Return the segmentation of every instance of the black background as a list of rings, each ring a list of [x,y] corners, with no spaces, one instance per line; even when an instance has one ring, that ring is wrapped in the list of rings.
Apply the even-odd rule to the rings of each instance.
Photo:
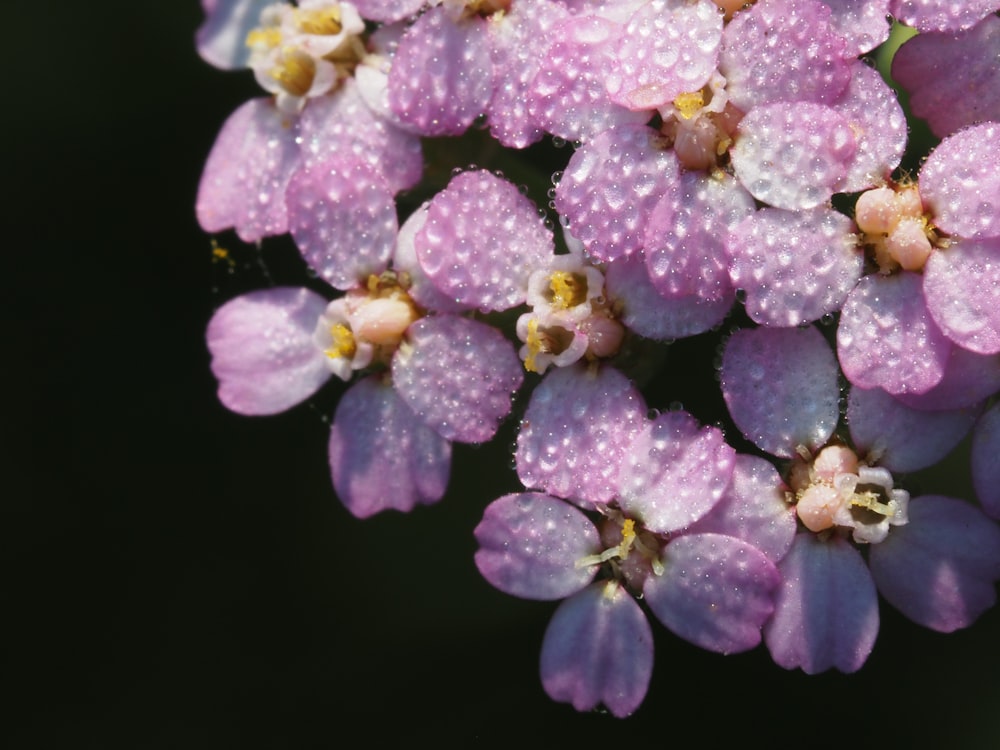
[[[554,604],[520,601],[493,590],[474,570],[472,532],[488,499],[519,487],[509,467],[510,430],[493,447],[456,447],[457,474],[444,501],[433,507],[358,522],[339,506],[326,467],[326,423],[336,386],[315,402],[274,418],[249,419],[230,414],[217,403],[202,334],[214,307],[235,294],[266,283],[254,251],[220,235],[237,267],[213,260],[210,241],[194,221],[193,203],[201,166],[226,115],[256,91],[249,75],[217,72],[195,56],[192,36],[202,17],[197,1],[9,2],[5,4],[3,129],[6,199],[4,366],[2,548],[4,659],[0,677],[9,688],[0,737],[9,748],[291,748],[420,739],[476,746],[580,742],[589,747],[668,746],[690,736],[704,746],[727,743],[995,747],[1000,735],[1000,613],[992,609],[970,630],[944,637],[909,623],[885,605],[876,650],[859,674],[808,676],[774,667],[764,649],[728,658],[700,652],[655,625],[657,662],[646,703],[630,720],[579,713],[544,696],[537,674],[538,649]],[[684,387],[711,382],[710,354],[691,341],[675,348],[677,395],[665,386],[663,402],[698,398]],[[262,250],[276,282],[300,283],[302,267],[280,240]],[[961,455],[939,480],[968,492]]]

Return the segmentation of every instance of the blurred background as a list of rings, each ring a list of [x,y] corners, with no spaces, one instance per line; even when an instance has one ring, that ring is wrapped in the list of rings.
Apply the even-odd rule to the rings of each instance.
[[[657,663],[645,705],[629,720],[576,712],[545,697],[538,676],[538,651],[554,603],[526,602],[498,593],[480,578],[473,564],[473,529],[490,499],[520,487],[509,467],[513,433],[508,429],[489,447],[457,446],[450,492],[437,506],[357,521],[333,495],[326,459],[327,425],[339,388],[279,417],[249,419],[229,413],[216,402],[203,335],[213,309],[233,295],[270,283],[303,283],[305,270],[287,241],[267,241],[261,253],[221,234],[232,262],[215,259],[210,238],[196,226],[193,207],[201,166],[225,117],[257,90],[250,74],[216,72],[195,55],[192,36],[202,17],[198,0],[73,3],[9,0],[4,54],[8,93],[2,123],[7,188],[5,266],[3,474],[8,480],[2,503],[3,679],[9,689],[0,741],[6,748],[289,748],[334,746],[361,735],[366,743],[429,740],[465,746],[536,746],[544,742],[663,746],[694,735],[706,747],[745,741],[763,744],[995,747],[1000,740],[1000,612],[992,609],[972,629],[944,637],[913,625],[884,604],[880,639],[860,673],[809,676],[775,667],[764,649],[729,658],[701,652],[655,624]],[[684,364],[652,391],[651,407],[680,401],[708,421],[721,418],[711,367],[713,340],[677,343],[666,356]],[[906,484],[915,495],[925,486],[968,497],[966,445],[944,469]]]

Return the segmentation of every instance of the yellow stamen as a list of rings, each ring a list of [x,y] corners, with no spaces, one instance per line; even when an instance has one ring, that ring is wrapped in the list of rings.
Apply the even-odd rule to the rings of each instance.
[[[888,504],[880,502],[876,493],[868,491],[864,492],[856,493],[851,497],[850,505],[865,508],[885,517],[890,517],[894,515],[894,511]]]
[[[634,528],[635,523],[633,519],[628,518],[624,520],[622,528],[622,539],[618,549],[618,554],[621,559],[625,559],[628,555],[630,549],[636,538],[636,534]]]
[[[583,303],[586,299],[587,287],[586,278],[578,274],[560,271],[555,271],[550,278],[550,288],[553,294],[553,306],[562,309],[568,309]]]
[[[530,372],[538,372],[536,361],[537,355],[543,352],[545,343],[543,338],[538,331],[538,323],[537,319],[531,319],[528,323],[528,331],[526,343],[529,353],[524,362],[525,369]]]
[[[335,36],[343,30],[340,8],[336,6],[332,8],[307,10],[299,9],[294,11],[295,22],[298,29],[306,34]]]
[[[290,54],[285,54],[283,63],[277,65],[271,69],[270,74],[284,89],[294,96],[303,96],[308,92],[312,85],[316,70],[315,61],[309,56],[294,49]]]
[[[340,323],[330,326],[330,334],[332,339],[332,343],[330,347],[323,352],[331,359],[345,358],[349,359],[353,357],[356,351],[356,343],[352,332],[346,325]]]
[[[683,119],[690,119],[699,111],[704,107],[705,103],[703,95],[701,91],[683,93],[677,96],[673,102],[675,108]]]
[[[252,48],[258,48],[271,49],[278,46],[282,40],[281,30],[275,26],[270,28],[257,28],[250,31],[247,36],[245,42],[246,46]]]

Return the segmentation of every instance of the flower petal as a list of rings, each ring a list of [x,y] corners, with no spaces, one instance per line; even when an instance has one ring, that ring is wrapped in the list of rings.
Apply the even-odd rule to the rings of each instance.
[[[649,624],[639,606],[622,587],[612,582],[599,582],[592,585],[563,602],[555,612],[546,631],[541,652],[541,677],[546,692],[553,700],[570,703],[579,711],[589,711],[603,704],[617,717],[626,717],[638,708],[646,694],[653,666],[653,639]]]
[[[848,542],[838,536],[821,540],[808,531],[797,535],[788,554],[778,565],[783,581],[778,593],[773,618],[763,627],[765,641],[774,661],[786,669],[801,668],[806,674],[815,674],[833,668],[846,673],[857,671],[864,663],[871,651],[878,633],[879,619],[877,593],[872,577],[859,552]]]
[[[664,574],[647,577],[643,589],[645,599],[658,619],[677,635],[703,648],[725,654],[749,650],[761,642],[761,626],[773,612],[773,593],[781,581],[777,568],[764,554],[746,542],[731,537],[710,533],[679,536],[668,543],[663,556]]]
[[[488,505],[474,533],[480,547],[475,554],[475,562],[480,572],[489,583],[503,592],[522,598],[548,600],[565,598],[584,588],[593,578],[598,566],[576,567],[577,561],[600,552],[600,538],[597,528],[579,509],[561,500],[539,493],[517,493],[503,496]]]
[[[314,329],[328,302],[318,294],[304,288],[279,287],[250,293],[230,300],[216,311],[209,323],[206,338],[212,357],[211,368],[219,383],[218,397],[226,407],[241,414],[263,415],[281,412],[308,398],[326,382],[332,373],[325,364],[326,358],[313,342]]]
[[[356,383],[344,393],[336,410],[329,443],[329,457],[334,487],[340,500],[355,517],[364,518],[388,509],[406,512],[418,504],[432,504],[442,497],[447,487],[451,460],[451,444],[422,422],[398,396],[392,386],[379,376],[372,376]]]
[[[1000,529],[976,507],[959,499],[941,496],[924,496],[911,499],[908,507],[909,523],[893,528],[884,542],[871,547],[869,562],[879,592],[908,618],[926,627],[942,632],[948,632],[968,626],[996,602],[995,580],[1000,579]]]

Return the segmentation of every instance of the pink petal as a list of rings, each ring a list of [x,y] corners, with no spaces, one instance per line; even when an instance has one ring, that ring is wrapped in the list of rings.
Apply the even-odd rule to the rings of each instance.
[[[767,460],[754,456],[738,454],[735,459],[732,481],[723,496],[708,515],[687,528],[686,534],[716,533],[743,540],[757,549],[775,564],[787,553],[795,535],[797,526],[795,509],[786,499],[786,487],[774,466]]]
[[[638,708],[646,694],[653,666],[653,639],[650,627],[643,612],[627,592],[616,583],[600,582],[592,585],[563,602],[555,612],[545,634],[541,655],[541,678],[546,692],[553,700],[570,703],[579,711],[591,711],[603,703],[614,716],[626,717]]]
[[[955,31],[972,27],[979,20],[998,9],[996,0],[963,0],[959,3],[952,0],[893,0],[889,11],[898,21],[918,29],[923,32],[944,31]]]
[[[852,64],[852,80],[843,96],[832,107],[846,119],[857,142],[857,150],[843,181],[835,186],[836,192],[857,192],[883,184],[900,162],[907,143],[907,124],[905,115],[895,93],[876,70],[859,60]]]
[[[724,440],[721,431],[713,427],[701,427],[688,412],[663,412],[655,420],[645,422],[640,431],[633,439],[620,466],[617,483],[620,506],[626,514],[641,521],[646,528],[655,533],[668,533],[682,529],[705,515],[718,502],[731,480],[735,452]]]
[[[229,410],[248,415],[263,415],[281,412],[307,399],[325,383],[332,373],[325,364],[326,358],[313,342],[313,333],[328,301],[306,288],[279,287],[250,293],[230,300],[216,311],[209,323],[206,338],[212,357],[211,368],[219,383],[219,399]]]
[[[641,395],[629,379],[610,366],[588,368],[583,365],[574,365],[550,371],[533,392],[518,435],[515,456],[518,476],[526,487],[540,489],[588,508],[616,498],[618,469],[626,457],[633,437],[645,422],[646,406]]]
[[[756,199],[775,207],[792,210],[810,209],[825,204],[846,177],[857,150],[857,142],[849,121],[832,107],[809,102],[786,102],[782,101],[755,107],[741,121],[730,153],[736,176]]]
[[[643,589],[644,598],[657,618],[675,634],[703,648],[725,654],[747,651],[761,642],[761,627],[774,610],[773,595],[781,580],[776,567],[763,553],[741,540],[716,534],[693,534],[675,538],[666,545],[663,559],[664,574],[647,576]]]
[[[694,295],[706,300],[717,300],[732,297],[733,289],[730,282],[728,256],[725,245],[726,231],[756,210],[753,198],[738,181],[723,173],[717,176],[698,171],[683,170],[672,184],[668,185],[652,211],[644,231],[643,246],[649,277],[660,294],[666,297],[679,297]]]
[[[843,371],[852,384],[862,388],[881,388],[893,394],[924,393],[941,381],[952,345],[936,325],[927,309],[921,287],[922,277],[912,272],[901,272],[892,276],[870,275],[863,278],[844,304],[837,334],[838,356]]]
[[[1000,358],[990,355],[981,355],[959,347],[952,347],[942,380],[935,386],[923,394],[901,394],[896,396],[897,400],[914,409],[929,410],[941,410],[962,409],[982,403],[986,398],[1000,390]]]
[[[870,453],[878,465],[894,472],[911,472],[933,465],[946,456],[970,430],[979,412],[977,408],[942,411],[920,411],[911,409],[880,389],[865,390],[856,387],[851,389],[848,401],[847,419],[854,444],[859,454]]]
[[[554,240],[534,204],[511,183],[485,170],[476,170],[456,174],[445,190],[437,194],[430,202],[426,221],[414,239],[418,259],[425,273],[438,290],[460,304],[486,311],[506,310],[523,303],[526,297],[528,279],[533,271],[545,264],[554,252]]]
[[[988,16],[973,28],[963,32],[919,34],[903,44],[892,59],[892,76],[910,95],[910,105],[914,114],[927,120],[934,134],[942,138],[966,126],[990,120],[1000,121],[1000,68],[997,64],[996,54],[1000,44],[1000,17]]]
[[[199,54],[206,62],[218,68],[229,70],[233,70],[246,66],[249,58],[249,49],[246,43],[247,34],[259,24],[260,11],[272,0],[218,0],[209,4],[202,2],[208,16],[196,32],[196,47]]]
[[[656,131],[644,126],[622,126],[601,133],[573,154],[556,189],[555,205],[559,213],[569,221],[569,228],[575,237],[584,243],[588,253],[599,260],[608,262],[640,250],[647,220],[659,198],[677,178],[679,167],[674,151],[666,149]]]
[[[872,547],[869,559],[873,576],[880,593],[908,618],[926,627],[943,632],[949,632],[968,626],[996,602],[995,580],[1000,579],[1000,529],[978,509],[962,500],[940,496],[921,496],[909,502],[909,523],[892,529],[885,541]]]
[[[723,355],[721,373],[722,392],[733,420],[747,438],[764,451],[785,458],[794,458],[800,445],[814,452],[826,444],[839,422],[839,391],[836,361],[828,344],[817,328],[772,329],[764,328],[738,330],[727,341]]]
[[[288,186],[287,195],[290,231],[303,257],[319,276],[336,288],[344,290],[364,284],[369,275],[381,273],[387,266],[394,246],[398,228],[393,195],[380,174],[363,159],[349,158],[345,155],[298,171]]]
[[[719,48],[721,44],[723,20],[717,5],[709,0],[698,0],[693,3],[682,0],[653,0],[642,6],[629,20],[614,45],[617,65],[609,69],[605,82],[611,101],[633,110],[654,110],[671,103],[680,93],[699,91],[715,71]]]
[[[862,274],[864,257],[854,238],[852,221],[842,214],[829,208],[817,208],[806,211],[788,211],[764,207],[730,229],[725,243],[731,259],[730,273],[733,286],[744,290],[746,311],[754,321],[764,325],[788,327],[816,321],[840,308]]]
[[[889,38],[890,24],[887,18],[890,0],[826,0],[826,4],[831,8],[832,14],[830,21],[832,27],[846,40],[845,57],[850,58],[869,52]]]
[[[485,109],[493,91],[493,72],[487,40],[487,22],[478,16],[454,18],[448,7],[440,6],[429,10],[419,17],[401,38],[389,74],[389,104],[401,121],[410,125],[423,136],[461,135]]]
[[[848,542],[836,536],[821,540],[809,532],[798,533],[788,555],[777,565],[784,581],[778,591],[773,618],[764,626],[764,639],[775,663],[787,669],[801,668],[806,674],[815,674],[833,668],[846,673],[856,672],[862,666],[870,653],[878,633],[879,619],[877,593],[872,577],[859,552]]]
[[[480,443],[492,438],[499,424],[510,411],[512,395],[523,381],[523,369],[512,344],[496,329],[484,323],[451,315],[420,318],[407,329],[404,343],[392,359],[392,379],[400,396],[423,422],[447,439],[461,442]]]
[[[924,269],[923,290],[930,313],[945,335],[961,347],[980,354],[994,354],[1000,351],[1000,237],[983,240],[963,240],[946,250],[933,253]]]
[[[285,114],[277,110],[271,98],[248,100],[230,115],[220,132],[206,162],[199,186],[196,204],[196,213],[200,225],[206,232],[218,232],[233,226],[240,238],[246,242],[256,242],[266,236],[282,234],[288,230],[288,220],[284,197],[288,182],[299,163],[299,148],[295,141],[296,133]]]
[[[707,300],[697,294],[667,298],[661,295],[651,281],[641,253],[622,258],[608,265],[605,275],[605,287],[609,296],[623,307],[619,320],[629,329],[647,338],[663,341],[670,341],[705,332],[721,324],[729,312],[735,300],[734,292],[713,300]]]
[[[1000,236],[1000,213],[995,209],[1000,203],[1000,123],[989,122],[967,128],[948,137],[939,144],[926,160],[920,172],[919,189],[925,205],[932,213],[935,224],[944,232],[964,238],[988,238]]]
[[[994,518],[1000,518],[1000,405],[995,405],[981,417],[976,425],[973,436],[971,461],[973,485],[985,512]]]
[[[450,470],[451,444],[425,425],[398,396],[391,385],[379,376],[372,376],[356,383],[344,393],[336,410],[329,443],[329,457],[335,491],[347,509],[359,519],[390,509],[407,512],[417,505],[434,503],[442,497],[446,489]]]
[[[833,103],[847,87],[850,77],[844,41],[830,24],[830,8],[816,0],[772,0],[758,3],[752,7],[735,15],[724,31],[724,43],[719,62],[720,72],[727,78],[727,91],[733,104],[745,112],[758,105],[774,101],[794,102],[803,101]]]
[[[480,572],[489,583],[503,592],[522,598],[543,600],[560,599],[581,591],[593,578],[598,566],[577,567],[575,563],[583,558],[601,552],[601,543],[597,528],[580,510],[561,500],[537,493],[518,493],[503,496],[488,505],[474,533],[480,547],[475,554],[475,562]]]

